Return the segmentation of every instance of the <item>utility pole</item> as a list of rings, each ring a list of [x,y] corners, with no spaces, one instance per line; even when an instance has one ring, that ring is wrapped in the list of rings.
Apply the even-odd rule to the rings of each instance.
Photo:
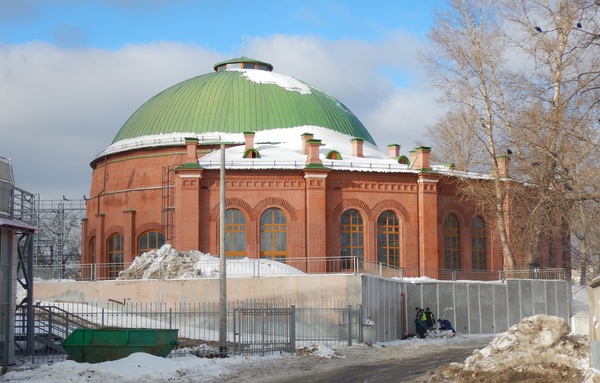
[[[219,333],[219,351],[220,357],[224,358],[227,357],[227,308],[226,285],[226,265],[225,232],[225,149],[225,145],[221,142],[220,171],[220,268],[219,272],[220,282],[220,306]]]

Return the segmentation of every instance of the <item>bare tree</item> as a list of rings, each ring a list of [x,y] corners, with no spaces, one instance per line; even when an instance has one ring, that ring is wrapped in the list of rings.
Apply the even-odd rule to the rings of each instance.
[[[454,163],[466,169],[491,170],[494,186],[492,195],[471,184],[462,186],[462,192],[493,208],[507,268],[541,262],[547,265],[568,267],[569,254],[565,253],[572,223],[584,228],[577,233],[588,239],[595,238],[582,215],[598,202],[594,189],[598,172],[598,106],[600,83],[600,42],[596,15],[600,6],[591,0],[511,0],[493,2],[488,0],[451,0],[438,15],[430,36],[434,49],[426,57],[436,85],[444,91],[441,101],[448,109],[447,117],[430,129],[430,136],[443,139],[436,141],[446,158],[462,158]],[[521,183],[505,182],[502,177],[499,159],[510,153],[511,173]],[[460,138],[462,142],[473,142],[473,147],[467,149],[450,140],[443,141],[449,134]],[[595,247],[586,241],[584,248],[590,249]]]
[[[455,163],[460,164],[459,170],[491,170],[493,177],[493,193],[487,201],[493,201],[490,205],[493,209],[504,256],[504,264],[511,269],[514,265],[514,259],[508,239],[506,215],[507,207],[506,185],[497,158],[506,153],[498,148],[505,147],[511,128],[503,106],[505,102],[505,75],[502,70],[506,43],[503,39],[499,39],[500,27],[496,20],[497,10],[490,0],[455,0],[448,3],[448,8],[436,13],[436,25],[432,28],[429,37],[435,49],[423,58],[431,70],[433,83],[444,92],[441,100],[448,108],[448,118],[431,130],[431,136],[448,137],[447,123],[452,123],[455,130],[454,137],[470,137],[460,141],[472,144],[470,148],[458,147],[452,139],[440,145],[441,152],[448,155],[454,152]],[[462,195],[474,194],[482,197],[477,184],[463,185]]]
[[[522,98],[523,109],[513,111],[515,130],[514,141],[518,146],[518,164],[521,176],[535,183],[536,200],[530,219],[533,224],[530,238],[542,241],[562,228],[564,237],[568,236],[571,224],[584,230],[578,233],[588,232],[587,238],[592,239],[587,214],[597,201],[594,196],[600,163],[598,155],[598,106],[600,79],[600,59],[599,30],[597,20],[600,5],[590,0],[560,0],[556,1],[536,0],[512,0],[505,3],[502,16],[505,21],[507,33],[515,50],[523,59],[524,65],[520,72],[523,80],[517,89]],[[537,244],[536,249],[541,249],[543,242]],[[588,249],[592,243],[583,242]]]

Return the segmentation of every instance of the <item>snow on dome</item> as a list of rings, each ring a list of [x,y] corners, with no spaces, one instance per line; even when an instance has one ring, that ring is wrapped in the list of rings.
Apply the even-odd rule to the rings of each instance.
[[[301,94],[311,94],[310,87],[306,84],[289,76],[284,75],[277,73],[259,70],[244,70],[243,76],[253,82],[261,84],[272,84],[277,85],[290,91],[295,91]]]
[[[220,274],[220,258],[197,251],[178,252],[170,245],[166,244],[159,249],[149,251],[135,258],[130,267],[120,272],[117,279],[121,280],[144,279],[185,279],[218,278]],[[293,267],[277,261],[265,259],[256,259],[245,258],[226,261],[226,273],[227,277],[264,276],[306,274]]]

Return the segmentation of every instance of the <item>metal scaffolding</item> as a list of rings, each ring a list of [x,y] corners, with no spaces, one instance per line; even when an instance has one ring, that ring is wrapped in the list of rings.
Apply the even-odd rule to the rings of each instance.
[[[41,200],[38,194],[35,205],[35,224],[39,229],[34,238],[34,265],[39,266],[60,266],[60,278],[69,277],[68,272],[64,265],[81,264],[81,240],[82,236],[81,221],[85,216],[85,199],[69,199],[65,197],[60,200]]]

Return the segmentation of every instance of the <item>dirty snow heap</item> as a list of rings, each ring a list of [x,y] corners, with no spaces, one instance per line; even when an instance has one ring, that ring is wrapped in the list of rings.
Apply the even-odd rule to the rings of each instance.
[[[220,258],[197,251],[178,252],[172,246],[167,244],[156,250],[149,251],[135,258],[130,267],[120,272],[117,279],[123,280],[140,279],[182,279],[219,278]],[[226,264],[226,277],[245,277],[305,274],[299,270],[276,260],[243,258],[244,259],[227,259]]]

